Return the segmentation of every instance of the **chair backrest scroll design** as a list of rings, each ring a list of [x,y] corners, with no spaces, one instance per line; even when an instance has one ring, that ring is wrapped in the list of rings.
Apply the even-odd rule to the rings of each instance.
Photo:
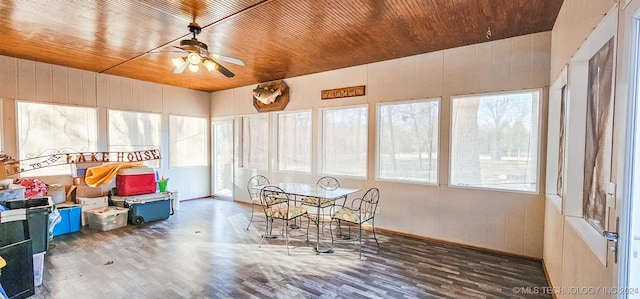
[[[248,182],[247,184],[247,188],[249,195],[252,199],[259,198],[260,194],[261,189],[257,187],[270,185],[270,183],[268,179],[264,176],[260,175],[256,175],[252,177],[251,177]]]

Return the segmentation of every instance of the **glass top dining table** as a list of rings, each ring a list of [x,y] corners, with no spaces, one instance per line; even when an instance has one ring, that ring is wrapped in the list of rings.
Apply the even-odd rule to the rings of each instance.
[[[321,199],[316,201],[317,205],[317,211],[316,215],[317,219],[315,222],[317,227],[317,234],[315,250],[318,253],[330,253],[334,251],[330,248],[320,248],[320,217],[321,205],[328,206],[327,203],[331,201],[336,201],[342,198],[345,198],[349,195],[361,191],[358,189],[344,188],[340,187],[333,189],[326,189],[317,185],[298,183],[278,183],[276,186],[280,188],[289,195],[305,197],[311,197]],[[256,186],[260,189],[264,188],[266,186]],[[311,206],[310,204],[305,204]]]
[[[317,185],[297,183],[279,183],[275,185],[282,189],[287,193],[291,195],[310,197],[314,197],[329,200],[342,198],[350,194],[360,191],[360,189],[356,189],[344,188],[339,187],[335,189],[328,190],[321,187]]]

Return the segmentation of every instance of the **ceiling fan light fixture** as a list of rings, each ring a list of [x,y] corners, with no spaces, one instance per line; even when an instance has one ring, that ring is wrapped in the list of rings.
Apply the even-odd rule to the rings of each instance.
[[[210,72],[216,69],[217,69],[217,64],[215,63],[210,60],[205,59],[203,63],[203,64],[207,69]]]
[[[191,72],[198,72],[199,70],[199,65],[195,64],[189,64],[189,66],[188,67]]]
[[[191,65],[196,65],[201,63],[202,61],[202,59],[200,55],[194,52],[192,52],[188,54],[187,59]]]
[[[185,61],[185,58],[181,57],[171,58],[172,63],[176,68],[181,66]]]

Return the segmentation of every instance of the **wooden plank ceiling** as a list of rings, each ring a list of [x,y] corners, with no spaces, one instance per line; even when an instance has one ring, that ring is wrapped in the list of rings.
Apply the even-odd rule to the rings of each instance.
[[[0,55],[9,56],[204,91],[215,91],[352,66],[522,35],[551,30],[562,4],[560,0],[265,0],[59,0],[46,1],[3,0],[0,5]],[[197,72],[172,73],[171,58],[183,56],[177,48],[181,40],[192,38],[187,25],[194,20],[203,28],[197,39],[208,45],[210,52],[241,59],[246,66],[220,62],[236,75],[230,79],[215,71],[209,73],[203,68]],[[489,27],[492,35],[486,38]]]

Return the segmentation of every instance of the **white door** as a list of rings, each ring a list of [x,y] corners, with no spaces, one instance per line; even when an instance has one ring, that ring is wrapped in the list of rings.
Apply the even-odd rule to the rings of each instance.
[[[212,149],[213,147],[212,156],[213,166],[212,183],[214,196],[219,196],[227,198],[233,198],[234,158],[233,160],[234,149],[233,118],[227,118],[215,119],[214,117],[212,124]]]
[[[622,44],[626,44],[629,51],[629,80],[628,103],[627,141],[625,159],[625,184],[623,192],[623,202],[618,212],[620,218],[619,257],[618,282],[619,298],[625,298],[640,299],[640,172],[640,0],[633,0],[625,9],[625,25],[627,33],[625,40]]]

